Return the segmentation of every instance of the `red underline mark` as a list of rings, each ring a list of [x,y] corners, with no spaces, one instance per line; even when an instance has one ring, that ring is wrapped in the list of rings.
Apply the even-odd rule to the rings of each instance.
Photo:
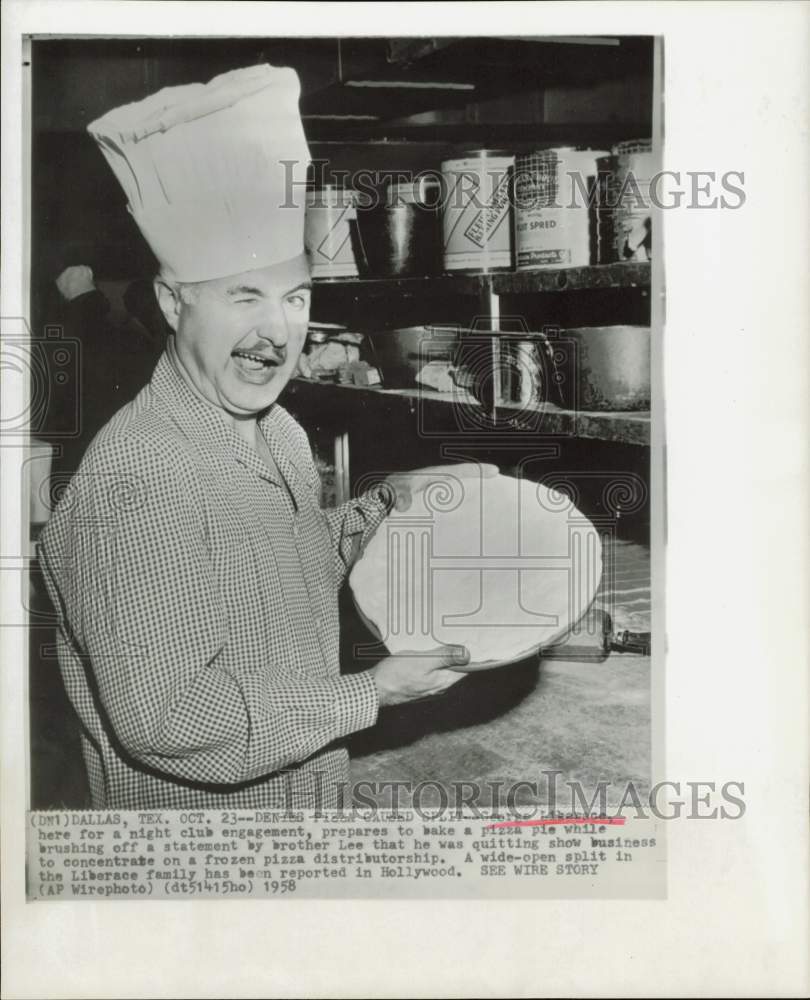
[[[585,824],[612,825],[624,825],[625,817],[583,818],[557,819],[546,818],[540,819],[505,821],[487,825],[484,829],[493,829],[515,827],[525,827],[549,825],[562,826],[580,823]]]

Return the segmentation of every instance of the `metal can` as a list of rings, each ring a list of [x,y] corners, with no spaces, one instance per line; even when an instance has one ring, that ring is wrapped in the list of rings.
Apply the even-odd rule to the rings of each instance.
[[[625,141],[613,147],[612,155],[603,159],[599,164],[600,186],[598,202],[599,232],[598,262],[650,260],[651,254],[651,206],[650,187],[655,171],[655,159],[649,139]]]
[[[336,186],[329,185],[306,192],[305,245],[310,258],[312,278],[317,279],[328,279],[358,276],[358,270],[352,245],[350,221],[356,218],[356,209],[353,193]]]
[[[651,401],[650,361],[651,349],[651,331],[649,327],[628,325],[570,328],[563,329],[556,343],[560,347],[562,400],[564,408],[581,411],[628,411],[649,410]]]
[[[550,269],[589,265],[595,261],[591,205],[594,199],[597,160],[606,155],[603,151],[575,148],[560,148],[533,152],[516,158],[514,184],[515,249],[517,270]]]
[[[513,242],[511,216],[511,182],[515,157],[503,150],[474,150],[462,154],[459,158],[442,161],[442,198],[443,258],[445,271],[485,272],[511,269],[513,265]]]
[[[543,356],[545,341],[542,334],[534,338],[519,339],[516,335],[498,338],[498,346],[500,350],[500,389],[501,401],[505,403],[517,403],[523,406],[536,405],[542,402],[545,386]]]

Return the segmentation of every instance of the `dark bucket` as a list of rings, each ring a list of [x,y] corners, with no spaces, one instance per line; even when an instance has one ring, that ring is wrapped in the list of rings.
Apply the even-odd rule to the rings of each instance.
[[[420,204],[402,204],[393,206],[383,205],[357,210],[355,255],[361,277],[406,277],[435,275],[441,272],[441,245],[438,209]]]

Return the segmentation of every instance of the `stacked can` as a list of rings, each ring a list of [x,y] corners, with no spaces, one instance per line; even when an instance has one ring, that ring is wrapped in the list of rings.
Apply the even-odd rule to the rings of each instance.
[[[613,147],[612,155],[601,158],[598,162],[596,208],[595,212],[596,258],[598,263],[649,260],[651,256],[651,209],[650,188],[654,172],[654,157],[649,139],[625,141]]]
[[[475,150],[463,154],[460,158],[442,162],[442,182],[444,266],[446,271],[488,272],[494,270],[511,269],[513,262],[513,246],[511,216],[511,181],[515,158],[505,151]]]
[[[605,151],[577,148],[560,148],[534,152],[516,157],[514,183],[516,261],[518,270],[549,269],[590,265],[593,261],[593,245],[595,238],[592,233],[590,205],[593,200],[597,161],[606,155]]]

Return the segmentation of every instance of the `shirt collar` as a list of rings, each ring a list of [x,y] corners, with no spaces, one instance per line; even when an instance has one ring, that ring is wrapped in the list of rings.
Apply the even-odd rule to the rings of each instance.
[[[151,380],[151,386],[157,398],[186,436],[196,442],[204,453],[220,458],[235,460],[257,474],[277,484],[282,485],[277,474],[262,460],[256,451],[237,432],[218,408],[198,396],[176,370],[167,347],[158,361]],[[274,403],[258,422],[259,429],[265,439],[282,476],[289,482],[295,471],[300,472],[300,467],[283,440],[281,407]]]

